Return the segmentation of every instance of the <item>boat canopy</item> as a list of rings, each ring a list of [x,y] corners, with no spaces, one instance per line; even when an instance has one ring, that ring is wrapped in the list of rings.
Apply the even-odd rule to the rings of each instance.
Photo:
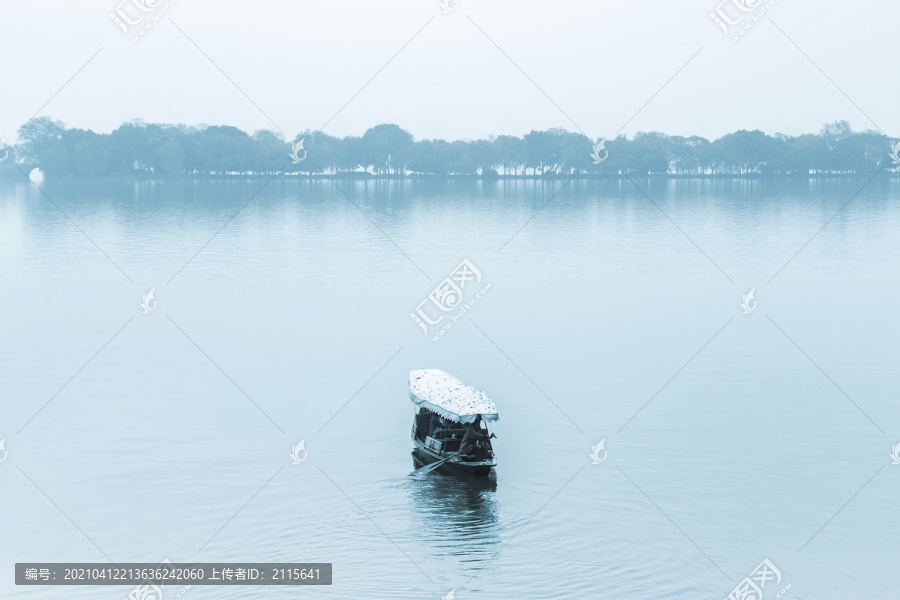
[[[479,414],[486,421],[496,421],[499,417],[496,406],[484,393],[464,383],[440,369],[420,369],[409,372],[410,397],[412,402],[455,422],[472,423]]]

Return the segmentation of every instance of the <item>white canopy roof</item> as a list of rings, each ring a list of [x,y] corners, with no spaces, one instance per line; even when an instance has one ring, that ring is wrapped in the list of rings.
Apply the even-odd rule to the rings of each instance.
[[[496,421],[499,417],[494,403],[482,392],[464,383],[445,372],[437,369],[420,369],[409,372],[410,398],[414,403],[453,421],[467,423],[473,422],[479,413],[485,421]]]

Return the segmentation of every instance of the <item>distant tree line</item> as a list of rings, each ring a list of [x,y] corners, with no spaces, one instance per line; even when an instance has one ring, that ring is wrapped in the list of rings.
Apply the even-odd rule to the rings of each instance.
[[[123,124],[109,134],[67,127],[61,122],[45,116],[28,121],[18,132],[18,144],[6,148],[12,158],[0,167],[40,168],[49,175],[132,175],[163,176],[287,173],[402,177],[414,175],[502,177],[546,177],[668,174],[685,175],[769,175],[852,174],[896,167],[898,145],[877,131],[853,131],[845,120],[824,126],[819,133],[793,136],[741,130],[710,141],[701,137],[671,136],[655,132],[635,134],[631,140],[623,135],[603,142],[561,129],[532,131],[521,137],[505,135],[475,140],[415,140],[411,134],[394,124],[376,125],[360,136],[335,137],[319,131],[305,131],[289,142],[279,133],[263,129],[250,134],[232,126],[199,126],[148,124],[138,120]]]

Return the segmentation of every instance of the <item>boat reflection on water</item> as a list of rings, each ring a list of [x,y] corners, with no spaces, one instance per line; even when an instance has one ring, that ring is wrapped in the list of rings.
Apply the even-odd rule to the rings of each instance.
[[[474,563],[466,569],[478,569],[499,550],[499,510],[496,494],[497,480],[493,473],[489,476],[475,476],[457,473],[447,474],[432,472],[410,480],[409,491],[415,506],[415,528],[419,529],[420,539],[426,539],[444,554],[454,556],[464,563]],[[414,470],[427,465],[413,450],[412,455]]]

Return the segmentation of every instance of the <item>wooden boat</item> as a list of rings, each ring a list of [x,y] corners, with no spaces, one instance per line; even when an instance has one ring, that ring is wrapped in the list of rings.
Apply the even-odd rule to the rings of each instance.
[[[458,452],[468,424],[473,423],[480,414],[482,423],[498,421],[499,416],[495,405],[484,393],[437,369],[421,369],[410,371],[409,388],[410,398],[417,408],[411,432],[412,441],[415,445],[417,457],[424,465],[446,460],[440,468],[473,475],[488,475],[496,464],[496,459],[489,439],[482,443],[481,456],[463,456]]]

